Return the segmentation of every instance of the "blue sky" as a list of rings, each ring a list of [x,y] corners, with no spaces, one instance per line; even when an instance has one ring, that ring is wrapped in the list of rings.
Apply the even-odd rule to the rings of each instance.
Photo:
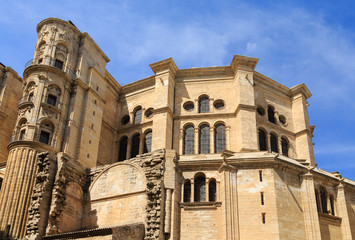
[[[170,57],[173,58],[179,68],[203,67],[225,65],[229,65],[234,54],[256,57],[260,59],[255,70],[289,87],[304,82],[313,94],[309,101],[310,124],[316,125],[314,140],[316,160],[318,167],[330,171],[339,171],[343,176],[355,180],[355,102],[352,97],[355,86],[355,1],[346,0],[330,1],[255,1],[208,1],[204,0],[186,1],[80,1],[10,1],[6,0],[1,3],[0,26],[0,62],[11,67],[22,75],[25,63],[32,58],[36,39],[35,27],[43,18],[56,17],[71,21],[83,32],[88,32],[111,60],[106,67],[120,84],[126,84],[154,74],[148,64]]]

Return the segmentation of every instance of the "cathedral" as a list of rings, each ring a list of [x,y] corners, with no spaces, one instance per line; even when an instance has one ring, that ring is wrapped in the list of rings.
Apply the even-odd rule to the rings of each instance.
[[[0,64],[0,239],[20,239],[35,240],[44,239],[189,240],[275,240],[351,240],[355,238],[355,181],[343,177],[337,172],[332,173],[318,168],[315,162],[312,139],[315,126],[310,125],[307,108],[311,93],[303,83],[289,88],[254,70],[258,58],[234,55],[229,66],[180,69],[171,57],[151,64],[152,76],[121,86],[106,69],[109,58],[86,32],[82,33],[72,22],[49,17],[37,25],[37,39],[33,59],[26,63],[22,77],[9,67]]]

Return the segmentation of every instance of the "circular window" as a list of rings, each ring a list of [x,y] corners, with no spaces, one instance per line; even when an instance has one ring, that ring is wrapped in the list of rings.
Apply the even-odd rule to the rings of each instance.
[[[264,108],[259,106],[258,108],[257,106],[257,111],[259,115],[263,116],[265,113],[265,112]]]
[[[186,111],[192,111],[194,108],[194,103],[190,101],[188,102],[186,102],[183,106]]]
[[[130,119],[129,115],[126,115],[122,117],[121,121],[122,125],[127,125],[125,124],[129,123]]]
[[[153,108],[149,108],[145,111],[145,115],[147,118],[151,118],[153,115]]]
[[[286,124],[287,123],[286,118],[285,116],[281,115],[279,116],[279,120],[282,124]]]
[[[223,109],[225,106],[224,101],[222,100],[216,100],[213,105],[214,105],[215,108],[219,110]]]

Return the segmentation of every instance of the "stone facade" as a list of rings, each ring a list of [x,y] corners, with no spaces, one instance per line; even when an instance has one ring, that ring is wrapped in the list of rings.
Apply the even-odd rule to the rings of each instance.
[[[342,177],[338,172],[332,173],[316,168],[312,140],[314,126],[310,125],[307,110],[307,99],[312,95],[304,84],[288,88],[253,70],[259,59],[235,55],[229,66],[186,69],[179,69],[171,58],[151,64],[153,76],[122,86],[118,84],[106,69],[108,58],[87,33],[80,32],[72,22],[49,17],[37,25],[38,36],[34,57],[25,67],[22,81],[12,69],[0,66],[0,148],[0,177],[3,182],[0,191],[0,239],[180,239],[226,240],[243,239],[337,239],[351,240],[355,235],[355,182]]]

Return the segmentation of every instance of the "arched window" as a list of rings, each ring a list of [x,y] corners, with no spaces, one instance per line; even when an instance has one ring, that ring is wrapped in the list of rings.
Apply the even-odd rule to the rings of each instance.
[[[330,210],[330,214],[334,216],[335,216],[334,201],[334,197],[331,195],[329,195]]]
[[[289,157],[288,156],[289,146],[289,142],[287,138],[283,137],[281,139],[282,155]]]
[[[142,109],[141,107],[137,107],[135,111],[134,112],[134,122],[132,123],[136,124],[140,124],[142,119]]]
[[[38,46],[37,49],[36,55],[36,59],[38,59],[37,62],[39,64],[41,64],[43,60],[43,58],[45,54],[44,54],[46,43],[45,41],[41,41]]]
[[[274,152],[278,153],[279,152],[278,149],[278,143],[277,136],[275,134],[271,133],[270,135],[270,139],[271,151]]]
[[[262,151],[267,151],[267,145],[266,134],[264,130],[260,129],[258,129],[259,145],[259,150]]]
[[[215,153],[219,153],[226,149],[226,142],[225,129],[225,125],[221,123],[215,126]]]
[[[184,184],[183,195],[183,201],[186,202],[191,202],[191,184],[190,180],[186,180]]]
[[[320,193],[322,212],[324,213],[328,213],[327,200],[327,192],[325,188],[323,187],[320,188]]]
[[[49,85],[47,89],[47,96],[46,103],[53,106],[57,106],[58,105],[58,101],[59,97],[61,94],[61,90],[58,86],[54,85]]]
[[[316,199],[317,211],[320,212],[321,212],[320,199],[320,195],[318,190],[316,188],[315,190],[315,195]]]
[[[184,149],[183,154],[194,154],[194,127],[193,125],[189,125],[185,127],[184,132]]]
[[[216,200],[216,181],[215,179],[211,179],[209,182],[209,202],[215,202]]]
[[[2,181],[3,183],[3,178],[0,177],[0,189],[1,191]]]
[[[54,127],[53,123],[52,123],[48,121],[43,121],[40,125],[40,129],[39,142],[50,145],[52,144],[52,138],[54,131],[55,127]]]
[[[205,124],[200,126],[199,137],[199,153],[202,154],[206,154],[210,153],[210,139],[209,132],[210,134],[209,127],[207,124]]]
[[[127,152],[128,138],[129,137],[125,136],[121,138],[119,145],[119,156],[118,161],[122,161],[126,160]]]
[[[204,97],[200,97],[199,100],[199,113],[208,113],[209,111],[209,98],[206,96],[202,96]]]
[[[205,177],[204,175],[200,175],[196,177],[194,181],[194,201],[197,202],[204,202],[206,198],[205,183]]]
[[[54,65],[55,67],[60,69],[63,70],[64,62],[65,64],[67,56],[68,52],[68,48],[61,44],[58,44],[56,47],[55,60]]]
[[[145,134],[144,143],[144,153],[148,153],[151,152],[152,140],[152,131],[150,131]]]
[[[273,107],[272,106],[268,106],[268,121],[275,124],[276,123],[275,116],[275,111]]]
[[[136,157],[139,153],[140,138],[140,134],[137,134],[132,137],[131,146],[131,158]]]

